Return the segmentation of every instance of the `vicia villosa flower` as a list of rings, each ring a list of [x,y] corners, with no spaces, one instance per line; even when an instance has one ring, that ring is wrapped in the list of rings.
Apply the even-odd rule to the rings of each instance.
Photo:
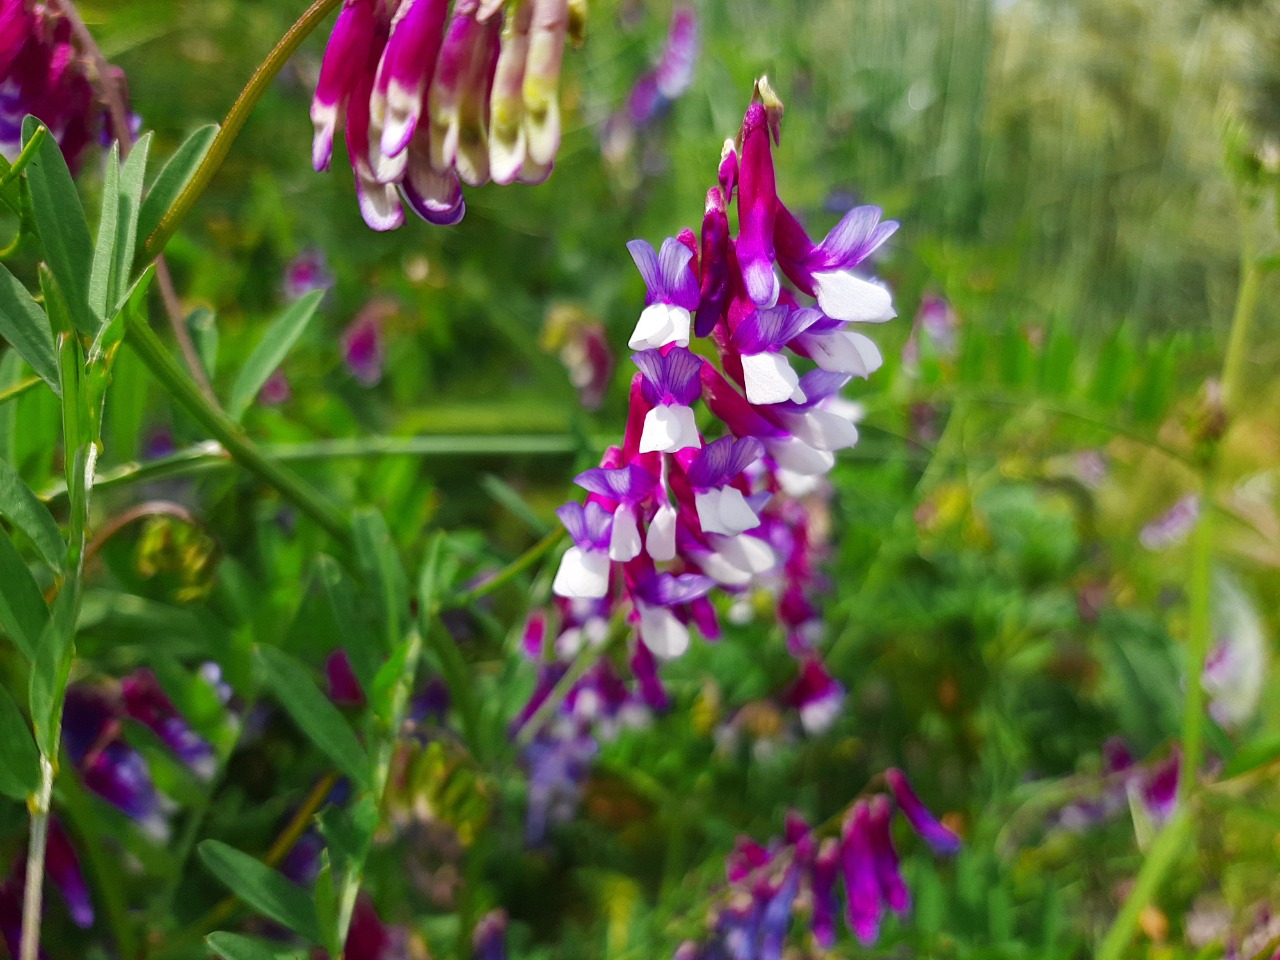
[[[390,230],[402,225],[404,204],[428,222],[444,225],[456,224],[465,213],[462,184],[541,182],[549,175],[560,143],[559,82],[566,39],[581,5],[565,0],[525,0],[512,4],[483,0],[436,0],[345,0],[325,53],[311,109],[314,126],[313,163],[317,171],[328,170],[338,130],[344,132],[361,212],[367,224],[375,230]]]

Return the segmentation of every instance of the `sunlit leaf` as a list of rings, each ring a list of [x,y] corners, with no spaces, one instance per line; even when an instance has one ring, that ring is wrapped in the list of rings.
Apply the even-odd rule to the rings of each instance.
[[[149,237],[154,231],[165,213],[189,181],[207,152],[219,128],[217,124],[210,124],[197,129],[183,142],[164,165],[149,189],[142,204],[137,226],[137,234],[144,238]]]
[[[65,550],[65,545],[54,521],[47,508],[25,484],[11,465],[0,459],[0,513],[30,539],[44,561],[55,570],[60,568]]]
[[[0,264],[0,336],[14,348],[41,378],[47,382],[56,394],[60,394],[52,332],[48,316],[26,289],[4,266]]]

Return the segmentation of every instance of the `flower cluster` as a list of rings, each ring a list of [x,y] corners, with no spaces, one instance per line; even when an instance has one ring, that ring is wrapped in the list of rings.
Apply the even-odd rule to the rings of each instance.
[[[82,61],[72,41],[70,23],[44,4],[31,4],[25,0],[0,0],[0,154],[13,161],[21,148],[21,124],[27,114],[35,115],[46,125],[57,140],[70,167],[75,170],[84,148],[106,127],[106,112],[98,105]]]
[[[631,153],[638,135],[666,114],[674,102],[684,95],[692,84],[699,48],[699,23],[696,11],[690,5],[676,4],[661,53],[653,66],[638,77],[622,107],[610,114],[600,130],[601,149],[607,161],[615,165],[622,163]]]
[[[782,107],[762,80],[736,142],[726,143],[717,186],[710,189],[700,238],[689,229],[655,249],[640,239],[628,245],[647,288],[646,305],[629,340],[637,372],[631,386],[629,419],[622,446],[608,449],[600,465],[574,479],[588,494],[585,503],[567,503],[558,513],[572,539],[552,585],[556,596],[595,604],[605,622],[618,611],[636,628],[640,645],[659,659],[677,657],[690,645],[690,623],[709,639],[719,634],[717,614],[708,597],[715,587],[737,593],[778,574],[791,581],[778,606],[796,653],[810,654],[821,628],[803,590],[813,573],[806,563],[803,505],[795,499],[816,491],[835,462],[834,452],[857,443],[854,413],[838,394],[853,376],[866,377],[882,363],[878,348],[855,326],[894,317],[888,290],[855,270],[897,227],[872,206],[855,208],[819,243],[814,243],[776,194],[771,138],[776,136]],[[725,434],[710,440],[700,431],[693,406],[701,398]],[[694,337],[710,337],[718,364],[689,349]],[[736,201],[739,231],[731,236],[728,207]],[[812,367],[800,375],[792,363],[808,360]],[[795,291],[779,283],[779,268]]]
[[[343,127],[361,212],[367,224],[375,230],[391,230],[403,224],[403,203],[429,223],[455,225],[466,212],[461,184],[541,182],[549,176],[561,137],[558,91],[564,49],[573,8],[569,0],[532,0],[507,6],[498,0],[455,0],[451,12],[449,0],[345,0],[325,53],[310,113],[315,127],[312,162],[318,172],[329,168],[336,132]]]
[[[1068,830],[1079,831],[1111,819],[1126,809],[1141,810],[1150,822],[1160,825],[1168,820],[1176,807],[1181,771],[1181,753],[1176,749],[1162,759],[1137,762],[1123,738],[1113,736],[1102,747],[1103,767],[1101,778],[1081,798],[1058,811],[1055,818],[1057,825]]]
[[[823,837],[795,813],[788,816],[782,841],[766,847],[748,839],[741,839],[727,863],[728,891],[709,920],[710,935],[704,943],[685,942],[676,952],[676,960],[777,960],[782,957],[794,917],[805,914],[815,943],[828,950],[836,941],[842,882],[846,926],[865,947],[876,941],[887,910],[904,917],[911,909],[911,898],[892,837],[892,818],[896,809],[939,856],[958,852],[960,839],[928,812],[901,771],[892,768],[883,775],[891,794],[879,793],[856,801],[845,814],[838,836]]]

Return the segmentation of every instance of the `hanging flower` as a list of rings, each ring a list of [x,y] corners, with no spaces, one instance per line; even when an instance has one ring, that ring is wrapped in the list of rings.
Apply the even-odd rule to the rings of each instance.
[[[570,17],[569,0],[534,0],[509,6],[503,20],[501,3],[456,0],[451,11],[448,0],[346,0],[330,36],[311,109],[314,127],[313,163],[317,172],[328,169],[338,128],[343,127],[362,217],[373,230],[390,230],[402,225],[404,205],[429,222],[447,226],[459,222],[466,211],[461,184],[540,182],[549,176],[561,137],[558,88]]]

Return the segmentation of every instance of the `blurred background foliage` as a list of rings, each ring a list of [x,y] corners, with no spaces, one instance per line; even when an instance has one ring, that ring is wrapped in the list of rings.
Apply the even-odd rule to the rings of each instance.
[[[549,309],[566,304],[601,323],[620,354],[644,293],[623,244],[696,227],[724,137],[735,134],[755,76],[766,72],[788,106],[777,161],[781,196],[819,234],[855,201],[879,204],[903,225],[880,266],[903,318],[876,331],[888,368],[862,387],[864,440],[837,471],[826,642],[831,670],[850,688],[849,709],[828,735],[806,739],[777,702],[793,671],[780,636],[748,619],[668,668],[678,710],[605,746],[580,815],[544,850],[523,849],[521,791],[504,728],[533,681],[512,651],[530,603],[548,596],[548,573],[453,624],[483,693],[482,749],[461,764],[479,778],[496,822],[468,862],[469,911],[500,903],[512,913],[516,957],[654,957],[698,930],[734,835],[775,836],[788,807],[825,819],[887,765],[901,765],[967,840],[953,863],[909,857],[915,917],[888,931],[874,955],[949,957],[1084,957],[1116,911],[1148,840],[1127,810],[1085,830],[1063,827],[1057,814],[1097,786],[1103,741],[1121,734],[1138,757],[1165,755],[1177,731],[1183,684],[1186,541],[1147,548],[1140,533],[1195,488],[1197,442],[1215,411],[1203,384],[1220,368],[1243,252],[1276,249],[1275,177],[1280,164],[1280,8],[1269,2],[1093,0],[712,0],[699,4],[703,47],[693,88],[624,155],[603,159],[598,133],[659,49],[671,8],[664,2],[593,0],[588,44],[569,57],[564,96],[569,125],[555,174],[545,186],[469,189],[463,225],[371,234],[360,221],[344,161],[323,177],[310,171],[307,106],[324,40],[313,36],[270,91],[168,254],[187,308],[213,311],[202,338],[215,383],[226,385],[281,302],[284,267],[304,250],[322,250],[336,281],[306,337],[285,363],[292,398],[248,412],[248,429],[265,443],[414,435],[543,437],[526,452],[299,460],[298,468],[341,498],[377,504],[403,553],[417,563],[427,525],[472,526],[465,573],[493,568],[545,533],[573,475],[622,429],[626,384],[615,381],[598,411],[583,410],[555,352],[538,345]],[[311,569],[320,534],[231,470],[145,488],[196,504],[217,545],[139,527],[103,551],[80,654],[103,674],[151,664],[183,711],[216,743],[220,712],[180,666],[212,655],[235,679],[253,639],[273,638],[316,665],[339,638],[325,636]],[[196,125],[220,119],[249,73],[302,8],[297,2],[98,0],[81,5],[107,56],[128,71],[134,106],[164,156]],[[1263,626],[1255,710],[1210,737],[1219,764],[1277,741],[1280,717],[1272,660],[1280,589],[1278,287],[1265,281],[1245,373],[1249,404],[1226,432],[1219,526],[1221,573]],[[1143,922],[1137,956],[1219,956],[1278,901],[1280,799],[1272,761],[1215,793],[1200,847]],[[170,768],[164,792],[201,803],[197,830],[258,850],[320,772],[285,727],[238,753],[214,803]],[[182,447],[204,437],[179,411],[161,408],[140,364],[125,352],[117,372],[104,461],[107,471],[162,441]],[[428,888],[442,865],[405,874],[405,851],[388,843],[369,872],[382,913],[448,943],[455,919]],[[54,400],[33,392],[0,408],[0,456],[51,485]],[[148,909],[188,923],[215,902],[219,888],[197,870],[183,876],[184,849],[162,850],[122,830],[123,843],[153,876],[178,873],[179,894]],[[346,372],[338,345],[343,330],[374,297],[388,301],[386,375],[370,389]],[[924,296],[945,297],[959,318],[954,350],[921,339],[918,362],[899,359]],[[138,490],[104,488],[99,501],[108,515],[133,503]],[[426,762],[423,791],[460,768]],[[6,807],[6,836],[17,836],[21,817]]]

